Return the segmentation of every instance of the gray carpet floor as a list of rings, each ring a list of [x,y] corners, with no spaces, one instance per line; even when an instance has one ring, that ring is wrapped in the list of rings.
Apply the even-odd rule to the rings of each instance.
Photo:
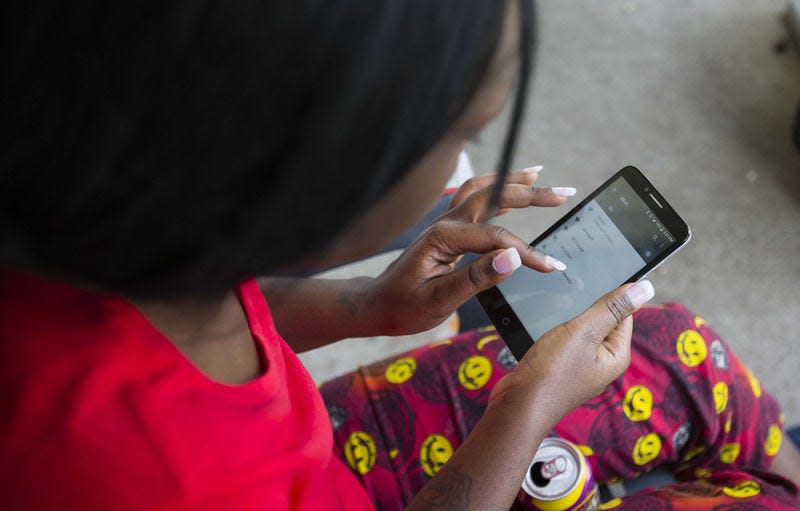
[[[516,168],[542,163],[541,184],[578,187],[578,201],[623,165],[633,164],[642,169],[689,223],[695,236],[689,245],[653,276],[657,301],[681,301],[705,318],[735,350],[783,405],[788,423],[800,423],[800,160],[789,139],[790,128],[800,95],[800,57],[793,46],[778,52],[775,44],[786,40],[787,32],[781,18],[787,2],[778,0],[582,1],[539,1],[540,44],[530,102],[516,157]],[[301,355],[317,382],[370,362],[447,334],[444,327],[412,337],[350,340]],[[469,150],[478,172],[492,171],[508,120],[501,115]],[[533,239],[565,211],[533,210],[504,216],[501,222],[523,237]],[[330,276],[376,275],[397,254],[389,254],[330,272]]]

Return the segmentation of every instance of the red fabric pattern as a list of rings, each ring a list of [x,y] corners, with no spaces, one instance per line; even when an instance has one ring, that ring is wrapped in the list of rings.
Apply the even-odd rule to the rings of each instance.
[[[760,387],[760,383],[705,321],[678,304],[645,307],[635,314],[631,368],[601,394],[567,415],[556,427],[554,433],[575,443],[584,451],[598,482],[631,477],[660,466],[673,471],[680,482],[657,490],[646,490],[604,504],[600,509],[696,511],[748,511],[800,509],[798,490],[792,483],[767,472],[780,443],[783,419],[776,401]],[[488,328],[459,335],[366,367],[326,383],[321,389],[333,424],[337,455],[351,467],[381,511],[401,510],[443,465],[481,418],[491,387],[517,363],[494,329]],[[514,508],[532,509],[530,500],[522,493]]]

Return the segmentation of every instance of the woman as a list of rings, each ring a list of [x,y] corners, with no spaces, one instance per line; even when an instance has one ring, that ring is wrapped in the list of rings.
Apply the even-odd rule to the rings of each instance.
[[[482,223],[498,209],[561,205],[571,190],[533,188],[536,172],[507,173],[528,79],[533,20],[528,2],[351,2],[150,3],[102,5],[14,2],[4,5],[3,126],[11,136],[2,164],[2,311],[2,482],[9,509],[369,509],[374,505],[415,509],[506,509],[514,503],[523,474],[539,443],[552,430],[570,428],[566,414],[599,393],[586,407],[611,409],[619,378],[631,360],[632,313],[654,295],[647,281],[612,291],[578,318],[546,334],[513,371],[484,385],[479,419],[446,464],[438,463],[414,484],[343,456],[350,466],[335,458],[330,423],[319,393],[293,353],[347,337],[420,331],[442,320],[470,296],[499,282],[523,264],[539,271],[553,271],[558,264],[509,232]],[[436,222],[379,278],[338,281],[294,279],[286,275],[359,257],[382,245],[422,215],[441,190],[463,147],[503,106],[519,71],[512,125],[496,177],[478,178],[458,190],[449,213]],[[729,470],[709,470],[700,508],[797,507],[798,456],[787,448],[767,457],[736,409],[729,430],[745,439]],[[679,403],[693,424],[718,425],[701,401],[703,379]],[[780,427],[775,402],[764,393],[748,408],[766,426]],[[697,484],[643,497],[678,510]],[[713,457],[725,427],[689,433],[692,445],[705,445]],[[418,353],[416,362],[446,361],[471,339],[461,338],[450,351]],[[349,386],[326,391],[330,408],[354,403]],[[591,461],[602,478],[613,474],[615,452]],[[637,324],[637,335],[672,321],[666,312]],[[659,376],[683,389],[690,378],[661,365]],[[485,254],[461,270],[451,265],[466,251]],[[642,495],[609,505],[641,507]],[[361,428],[357,418],[346,419],[348,428]]]

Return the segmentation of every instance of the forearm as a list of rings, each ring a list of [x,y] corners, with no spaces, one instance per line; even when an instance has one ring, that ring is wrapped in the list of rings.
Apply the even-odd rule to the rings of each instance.
[[[552,428],[559,417],[548,416],[545,406],[537,406],[535,395],[526,396],[519,393],[514,397],[507,394],[496,399],[491,403],[483,417],[439,473],[427,484],[406,509],[406,511],[439,510],[508,510],[519,491],[526,471],[540,443]]]
[[[344,338],[373,336],[382,334],[381,327],[382,319],[376,308],[377,299],[371,285],[374,279],[365,277],[339,280],[310,278],[264,278],[259,280],[260,286],[269,304],[278,331],[295,352],[303,352]]]

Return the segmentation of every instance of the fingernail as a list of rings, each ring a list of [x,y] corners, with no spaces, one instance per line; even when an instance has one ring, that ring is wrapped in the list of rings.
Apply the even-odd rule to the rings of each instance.
[[[551,190],[553,194],[566,197],[570,196],[574,196],[576,193],[576,189],[572,187],[552,187]]]
[[[496,272],[501,275],[506,275],[511,273],[521,266],[521,258],[516,248],[512,247],[505,250],[493,258],[492,266]]]
[[[545,258],[545,262],[557,270],[562,271],[566,270],[567,266],[561,261],[551,256],[547,255]]]
[[[529,167],[523,169],[522,172],[531,173],[538,173],[543,169],[543,165],[538,165]]]
[[[649,280],[642,280],[629,288],[626,292],[628,298],[634,307],[639,307],[653,298],[655,292],[653,286]]]

